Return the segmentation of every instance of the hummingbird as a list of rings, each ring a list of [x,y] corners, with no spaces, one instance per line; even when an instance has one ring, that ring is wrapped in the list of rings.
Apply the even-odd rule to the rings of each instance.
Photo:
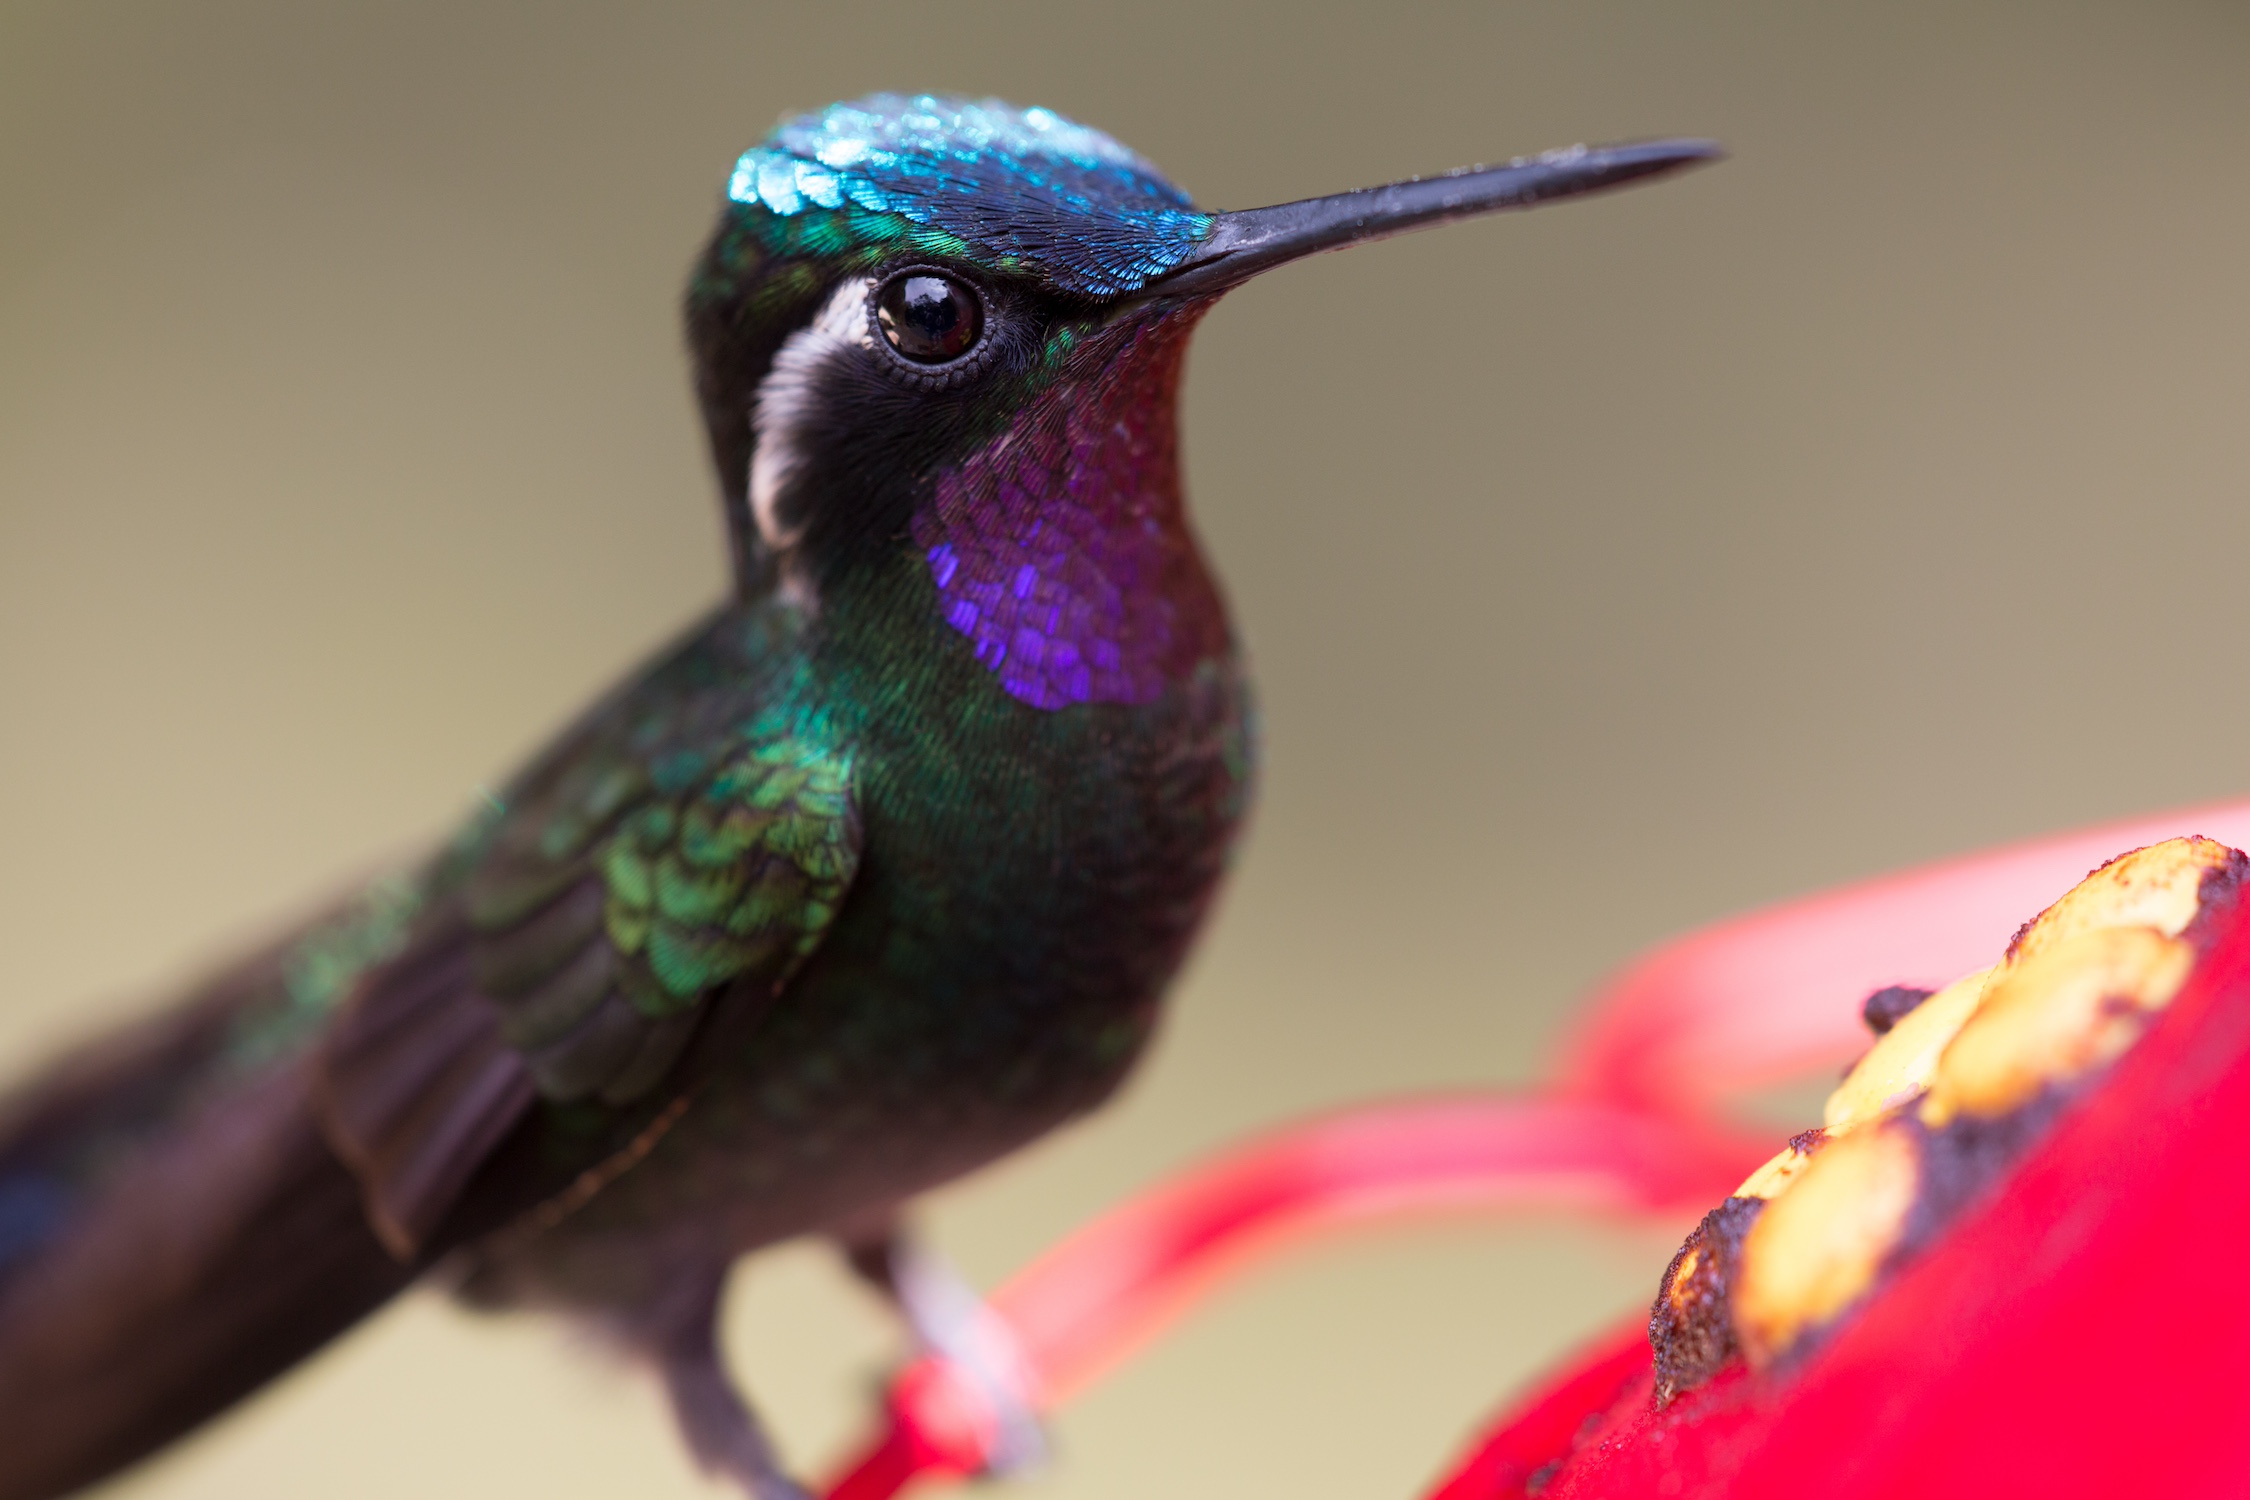
[[[731,595],[557,737],[420,865],[377,881],[153,1017],[68,1055],[0,1101],[0,1500],[37,1500],[89,1484],[210,1418],[425,1276],[478,1306],[549,1309],[583,1321],[659,1372],[693,1456],[761,1500],[801,1497],[720,1356],[713,1321],[728,1268],[757,1248],[806,1235],[834,1240],[926,1346],[988,1377],[1019,1454],[1036,1451],[1036,1424],[961,1312],[966,1293],[904,1227],[910,1200],[1097,1106],[1127,1075],[1230,860],[1251,796],[1257,725],[1241,649],[1183,503],[1175,415],[1189,334],[1224,292],[1279,264],[1407,230],[1647,180],[1715,157],[1704,140],[1583,147],[1251,211],[1205,211],[1134,151],[1051,111],[956,97],[877,95],[787,120],[738,160],[685,294],[686,339],[732,553]]]

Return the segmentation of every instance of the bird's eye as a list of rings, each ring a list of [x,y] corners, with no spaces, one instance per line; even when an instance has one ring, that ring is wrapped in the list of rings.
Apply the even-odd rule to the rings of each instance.
[[[886,341],[900,356],[916,364],[939,365],[957,360],[974,348],[983,329],[984,315],[978,295],[962,281],[933,270],[912,270],[895,276],[880,289],[875,302],[876,321]]]

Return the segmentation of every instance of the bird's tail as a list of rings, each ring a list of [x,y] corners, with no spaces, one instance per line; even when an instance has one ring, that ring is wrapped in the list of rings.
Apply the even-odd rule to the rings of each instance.
[[[260,1049],[258,1027],[271,1019],[279,986],[270,961],[240,971],[188,1007],[74,1058],[0,1107],[0,1500],[43,1500],[87,1485],[159,1447],[289,1367],[387,1299],[415,1274],[384,1251],[367,1225],[355,1180],[327,1147],[317,1126],[302,1048]]]

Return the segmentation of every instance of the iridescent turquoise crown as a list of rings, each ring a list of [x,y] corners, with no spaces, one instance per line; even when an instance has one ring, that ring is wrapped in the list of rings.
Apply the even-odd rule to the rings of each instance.
[[[1041,108],[1019,109],[997,100],[879,94],[792,119],[740,158],[728,187],[731,200],[785,220],[855,209],[907,221],[932,251],[953,250],[1007,268],[1021,268],[1067,291],[1106,296],[1132,291],[1181,264],[1209,233],[1214,222],[1148,162],[1105,135]]]

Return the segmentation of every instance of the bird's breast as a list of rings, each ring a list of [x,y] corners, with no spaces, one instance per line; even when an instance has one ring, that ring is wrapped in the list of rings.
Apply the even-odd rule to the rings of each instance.
[[[843,1221],[978,1166],[1102,1100],[1124,1076],[1154,1027],[1158,1002],[1208,908],[1242,819],[1250,786],[1251,728],[1246,688],[1231,656],[1213,660],[1148,703],[1039,712],[1010,697],[999,711],[969,692],[875,736],[862,765],[866,844],[857,881],[823,947],[728,1057],[652,1155],[573,1218],[567,1241],[632,1243],[677,1232],[738,1250]]]

